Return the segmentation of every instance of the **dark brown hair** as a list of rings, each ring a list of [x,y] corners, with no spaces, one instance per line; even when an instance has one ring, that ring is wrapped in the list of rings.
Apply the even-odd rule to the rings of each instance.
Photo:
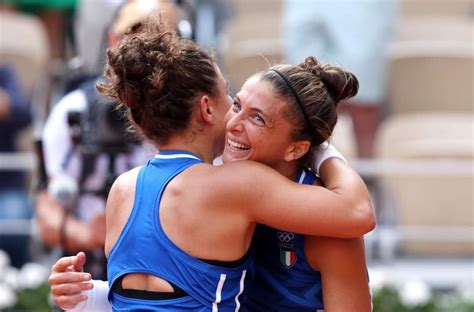
[[[347,99],[356,95],[358,91],[358,81],[355,75],[336,66],[325,64],[320,64],[315,58],[310,56],[304,62],[297,65],[276,65],[269,70],[261,74],[261,80],[269,82],[275,89],[278,95],[284,97],[290,104],[284,112],[286,118],[294,123],[295,128],[292,134],[293,139],[297,140],[308,139],[315,146],[320,144],[329,139],[337,122],[337,114],[336,109],[339,102],[344,99]],[[298,100],[292,92],[292,87],[302,106],[298,105]],[[278,73],[284,74],[284,78],[279,75]]]
[[[198,47],[194,42],[179,37],[165,25],[149,17],[149,19],[132,27],[124,36],[117,46],[107,51],[107,64],[104,73],[108,81],[98,85],[99,91],[118,103],[120,108],[125,108],[130,122],[140,130],[144,136],[157,144],[165,144],[170,136],[183,131],[187,129],[198,100],[198,96],[206,94],[213,96],[217,96],[217,74],[213,56]]]

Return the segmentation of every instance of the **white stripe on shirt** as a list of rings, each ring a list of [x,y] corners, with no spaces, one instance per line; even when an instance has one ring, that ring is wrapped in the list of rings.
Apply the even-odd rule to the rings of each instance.
[[[240,310],[240,306],[239,297],[243,292],[244,288],[244,282],[246,275],[246,271],[245,269],[242,273],[242,275],[240,281],[240,288],[239,292],[236,296],[235,298],[236,306],[235,312],[238,312]]]
[[[218,312],[218,305],[221,301],[221,294],[225,280],[226,280],[226,274],[221,274],[220,277],[219,283],[218,283],[216,291],[216,298],[212,306],[212,312]]]
[[[303,170],[299,180],[298,183],[301,184],[302,184],[306,176],[306,172],[307,171]]]
[[[198,160],[202,160],[201,159],[193,155],[185,154],[174,154],[168,155],[162,154],[158,154],[154,157],[156,158],[163,159],[167,159],[184,158],[189,158]]]

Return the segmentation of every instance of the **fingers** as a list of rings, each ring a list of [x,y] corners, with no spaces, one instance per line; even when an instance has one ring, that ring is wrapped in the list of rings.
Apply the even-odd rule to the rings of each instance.
[[[52,285],[51,288],[51,293],[52,293],[54,297],[71,296],[75,295],[80,294],[81,291],[91,290],[93,288],[93,284],[91,283],[65,283],[67,284],[62,284]]]
[[[57,273],[53,272],[50,276],[48,281],[51,286],[56,285],[62,284],[77,283],[86,282],[90,280],[91,280],[91,276],[89,273],[75,272],[61,272]]]
[[[75,260],[73,266],[74,270],[78,272],[82,272],[83,270],[84,265],[86,261],[86,256],[84,252],[80,252],[75,256]]]
[[[58,272],[64,272],[68,271],[68,268],[74,265],[77,256],[71,256],[69,257],[63,257],[57,260],[57,261],[52,267],[52,271],[53,273]]]
[[[65,310],[72,309],[79,303],[88,299],[86,295],[78,294],[79,295],[59,296],[53,296],[53,299],[56,304],[60,307]]]
[[[77,252],[79,253],[75,256],[63,257],[57,260],[57,261],[52,267],[52,271],[53,273],[58,272],[64,272],[71,271],[82,272],[86,260],[86,256],[84,252]]]
[[[76,256],[64,257],[60,258],[52,267],[52,272],[48,281],[51,287],[51,291],[54,302],[63,309],[71,309],[81,302],[87,300],[87,296],[80,293],[83,291],[93,289],[93,284],[87,281],[91,281],[91,274],[82,272],[86,257],[83,252],[79,252]]]

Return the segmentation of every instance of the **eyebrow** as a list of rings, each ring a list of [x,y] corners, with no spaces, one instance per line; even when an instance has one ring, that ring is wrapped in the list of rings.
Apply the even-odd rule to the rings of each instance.
[[[250,109],[251,110],[255,111],[263,115],[265,118],[270,119],[270,116],[262,110],[260,108],[254,107],[251,106]],[[242,102],[240,98],[236,95],[235,97],[240,104]]]

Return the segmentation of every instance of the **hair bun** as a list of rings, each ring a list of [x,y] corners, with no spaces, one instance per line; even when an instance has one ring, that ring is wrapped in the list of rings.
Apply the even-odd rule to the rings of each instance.
[[[353,73],[331,65],[324,65],[323,68],[321,78],[337,105],[339,101],[353,97],[358,93],[359,85],[358,79],[356,77]]]
[[[321,79],[330,94],[334,100],[336,105],[339,101],[350,98],[356,95],[358,91],[359,85],[358,81],[355,75],[352,73],[335,66],[327,64],[321,64],[314,56],[308,56],[301,66]]]
[[[318,60],[314,57],[312,56],[310,56],[306,58],[303,64],[301,64],[303,68],[307,70],[318,77],[321,77],[322,73],[322,67]]]

